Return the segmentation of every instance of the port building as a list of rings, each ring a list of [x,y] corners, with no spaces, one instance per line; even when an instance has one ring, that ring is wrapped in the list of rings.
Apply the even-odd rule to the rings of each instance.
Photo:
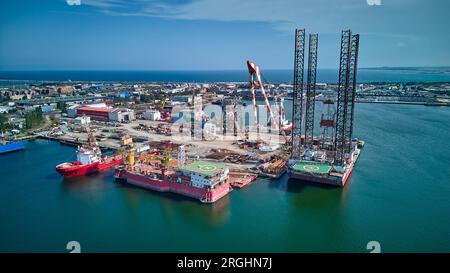
[[[116,108],[109,112],[108,113],[108,120],[114,122],[127,122],[135,120],[135,114],[133,110],[124,108]]]
[[[76,109],[77,113],[77,116],[89,116],[91,120],[100,121],[105,121],[105,122],[109,121],[109,115],[113,110],[113,108],[103,107],[102,108],[98,107],[80,107]]]

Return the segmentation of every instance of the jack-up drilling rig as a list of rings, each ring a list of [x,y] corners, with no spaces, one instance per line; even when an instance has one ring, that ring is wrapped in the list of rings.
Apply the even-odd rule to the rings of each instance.
[[[325,98],[324,103],[327,107],[327,116],[322,115],[320,125],[323,130],[320,138],[314,138],[314,118],[316,90],[317,55],[318,49],[318,34],[309,34],[308,64],[305,107],[303,107],[303,73],[304,67],[305,29],[296,29],[295,34],[293,106],[293,122],[291,152],[288,172],[290,178],[306,181],[340,186],[344,186],[360,153],[363,141],[353,141],[354,110],[356,91],[356,82],[359,45],[359,34],[352,34],[351,30],[342,31],[340,57],[336,112],[332,114],[330,110],[334,105],[334,100]],[[301,131],[303,123],[305,127],[303,136]]]

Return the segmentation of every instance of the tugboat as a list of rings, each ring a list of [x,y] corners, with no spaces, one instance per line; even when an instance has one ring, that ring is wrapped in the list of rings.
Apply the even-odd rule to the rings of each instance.
[[[67,162],[60,164],[56,166],[56,171],[66,178],[86,175],[99,172],[112,167],[122,164],[122,155],[116,155],[110,156],[102,155],[101,151],[95,138],[92,133],[88,129],[88,144],[83,146],[78,146],[77,151],[77,161],[71,162]]]

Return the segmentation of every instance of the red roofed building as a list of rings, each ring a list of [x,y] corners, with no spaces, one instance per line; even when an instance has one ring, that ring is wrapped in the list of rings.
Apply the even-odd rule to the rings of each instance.
[[[109,121],[109,113],[113,111],[113,108],[101,107],[80,107],[76,109],[77,113],[77,116],[89,116],[92,120],[101,121]]]

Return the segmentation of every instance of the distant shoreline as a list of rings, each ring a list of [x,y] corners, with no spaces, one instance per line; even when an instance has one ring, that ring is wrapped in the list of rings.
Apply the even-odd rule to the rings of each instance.
[[[240,83],[248,81],[248,70],[240,69],[242,70],[8,70],[0,70],[0,81],[5,82],[13,81],[34,82],[125,82],[148,83]],[[358,83],[370,84],[397,83],[446,83],[450,82],[450,67],[435,67],[424,68],[416,67],[412,68],[388,67],[380,67],[376,68],[360,68],[358,72]],[[279,84],[286,83],[291,84],[293,80],[293,74],[292,69],[266,69],[261,72],[267,83]],[[338,69],[323,68],[319,68],[317,72],[317,83],[337,84],[338,79]]]

